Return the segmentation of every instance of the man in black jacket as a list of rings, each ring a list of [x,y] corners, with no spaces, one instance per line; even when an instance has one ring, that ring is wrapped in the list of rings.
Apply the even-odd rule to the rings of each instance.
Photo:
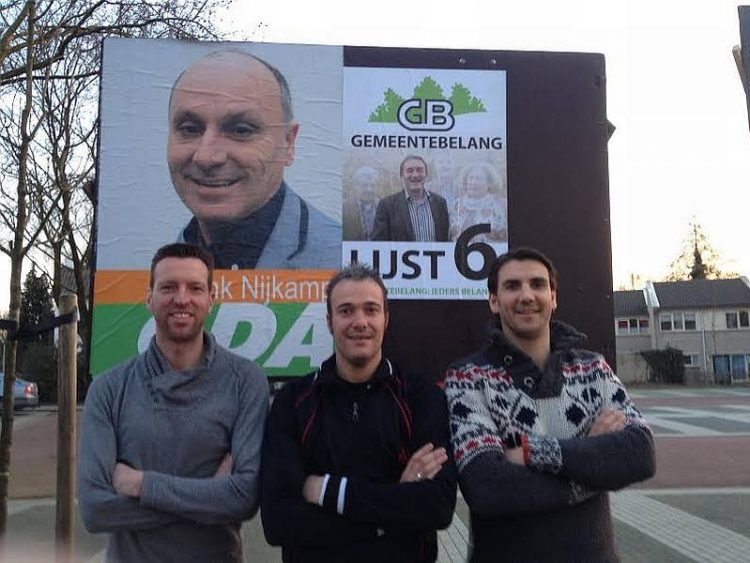
[[[456,471],[448,451],[450,441],[445,397],[434,382],[402,373],[382,352],[381,346],[388,319],[386,290],[376,270],[355,263],[336,274],[327,287],[327,321],[334,338],[335,352],[318,371],[286,385],[274,400],[264,445],[261,483],[261,513],[266,539],[273,545],[282,545],[284,562],[316,561],[333,562],[414,562],[435,561],[437,554],[436,530],[449,526],[455,505]]]

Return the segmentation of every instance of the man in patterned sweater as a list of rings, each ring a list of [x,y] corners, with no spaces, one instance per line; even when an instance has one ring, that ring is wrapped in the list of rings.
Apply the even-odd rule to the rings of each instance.
[[[488,344],[473,355],[452,365],[446,374],[445,389],[448,398],[454,454],[459,471],[459,484],[471,512],[472,550],[469,561],[587,561],[617,561],[607,492],[653,476],[655,469],[653,437],[645,421],[626,394],[623,385],[600,354],[575,348],[585,337],[570,326],[550,319],[556,308],[557,273],[549,259],[537,250],[521,247],[497,258],[488,277],[489,304],[499,323]]]

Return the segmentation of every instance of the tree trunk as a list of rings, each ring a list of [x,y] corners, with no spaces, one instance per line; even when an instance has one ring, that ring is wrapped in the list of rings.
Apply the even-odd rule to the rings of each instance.
[[[35,14],[35,1],[30,1],[27,5],[27,49],[26,96],[20,126],[21,144],[19,154],[16,225],[11,253],[10,305],[9,318],[16,320],[20,318],[21,298],[21,278],[23,262],[27,250],[24,246],[24,239],[28,220],[27,179],[27,167],[31,136],[29,129],[33,90],[33,22]],[[17,341],[13,340],[10,344],[6,358],[2,422],[2,428],[0,432],[0,550],[3,549],[7,520],[7,501],[10,473],[11,450],[13,434],[13,390],[15,382]]]

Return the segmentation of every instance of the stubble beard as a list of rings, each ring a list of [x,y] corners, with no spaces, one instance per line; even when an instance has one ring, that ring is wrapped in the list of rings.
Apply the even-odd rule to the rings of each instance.
[[[363,367],[367,364],[369,359],[365,356],[357,356],[353,357],[350,357],[349,360],[350,364],[355,367],[359,368]]]
[[[189,329],[179,330],[175,330],[170,326],[168,317],[167,319],[157,320],[157,334],[161,340],[171,342],[177,344],[184,344],[192,342],[198,338],[203,332],[203,323],[196,320],[195,326]]]
[[[526,342],[533,342],[543,338],[545,334],[545,330],[548,330],[549,323],[536,327],[525,329],[516,325],[511,325],[507,322],[504,329],[503,327],[504,332],[511,332],[516,339]]]

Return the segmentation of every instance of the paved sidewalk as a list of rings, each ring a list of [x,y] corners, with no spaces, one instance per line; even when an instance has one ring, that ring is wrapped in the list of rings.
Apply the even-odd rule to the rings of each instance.
[[[663,389],[639,388],[631,393],[655,431],[657,447],[657,476],[650,481],[610,495],[616,540],[623,563],[750,562],[750,388]],[[0,555],[1,561],[51,561],[54,532],[56,455],[54,445],[56,430],[55,412],[25,413],[17,419],[10,488],[11,496],[7,542],[10,551]],[[469,513],[465,502],[460,497],[451,527],[439,533],[439,562],[465,562],[469,538]],[[280,563],[280,551],[265,544],[258,517],[243,525],[246,561]],[[104,536],[88,534],[78,521],[76,525],[76,558],[81,563],[101,562],[105,541]]]
[[[16,415],[14,422],[14,436],[11,461],[9,492],[9,499],[54,497],[56,492],[57,450],[57,409],[44,408],[37,411],[23,411]]]
[[[710,489],[628,490],[612,494],[611,500],[617,546],[624,563],[656,562],[661,563],[741,563],[747,561],[750,550],[750,521],[747,517],[750,505],[750,488]],[[53,559],[55,504],[54,498],[10,501],[8,537],[9,550],[0,559],[4,561],[47,562]],[[469,540],[468,509],[460,498],[458,509],[449,528],[439,532],[439,563],[457,563],[466,561]],[[281,561],[280,550],[266,545],[257,516],[242,527],[246,561],[276,563]],[[76,562],[91,563],[102,561],[104,554],[105,536],[86,533],[79,520],[75,532]]]

